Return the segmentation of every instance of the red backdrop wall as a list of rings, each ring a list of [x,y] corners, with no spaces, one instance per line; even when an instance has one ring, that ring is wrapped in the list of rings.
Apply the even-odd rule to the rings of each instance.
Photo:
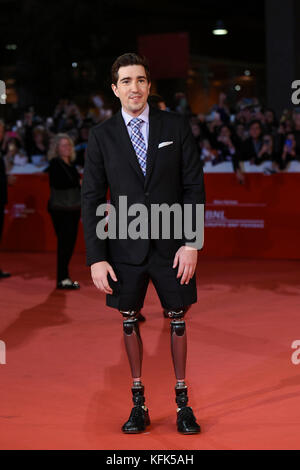
[[[150,35],[138,36],[138,47],[139,53],[147,57],[150,67],[152,79],[185,78],[187,77],[189,62],[189,34],[184,32],[182,33],[171,33]]]
[[[247,174],[246,183],[243,187],[237,183],[234,174],[205,174],[205,180],[207,197],[205,239],[203,255],[234,257],[273,258],[283,258],[300,259],[300,203],[299,199],[300,173],[266,176],[262,174]],[[9,187],[9,203],[7,207],[3,237],[1,245],[1,250],[26,251],[50,251],[56,249],[56,238],[47,209],[47,204],[49,193],[48,176],[43,173],[33,175],[17,175],[15,184]],[[78,251],[84,251],[84,242],[81,224],[76,249]]]

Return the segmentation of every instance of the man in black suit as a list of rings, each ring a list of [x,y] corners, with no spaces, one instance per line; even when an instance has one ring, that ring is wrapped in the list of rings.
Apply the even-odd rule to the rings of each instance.
[[[91,130],[89,138],[82,189],[82,212],[87,254],[87,265],[91,266],[91,276],[96,287],[107,294],[106,301],[108,306],[118,309],[123,315],[123,328],[125,344],[133,379],[132,391],[134,404],[129,419],[122,427],[124,433],[136,433],[144,431],[150,422],[144,396],[144,388],[141,381],[141,372],[143,348],[139,330],[138,317],[144,302],[149,279],[153,282],[166,315],[171,319],[171,348],[176,379],[177,431],[186,434],[200,433],[200,428],[188,403],[187,390],[185,383],[186,349],[186,337],[184,316],[190,305],[197,301],[195,273],[197,261],[197,238],[195,231],[197,224],[197,207],[203,207],[205,197],[203,175],[197,148],[188,122],[179,115],[158,110],[148,106],[147,101],[151,85],[148,65],[145,59],[135,54],[125,54],[117,58],[112,67],[112,90],[120,100],[122,108],[116,115]],[[176,205],[183,209],[185,203],[191,207],[191,223],[195,238],[175,235],[175,221],[166,240],[160,227],[158,237],[143,233],[140,237],[131,237],[123,233],[125,219],[128,232],[134,220],[132,209],[134,204],[142,204],[148,211],[148,217],[142,215],[139,220],[149,231],[154,218],[151,211],[155,204]],[[109,209],[108,229],[113,225],[114,213],[117,237],[99,235],[99,229],[105,225],[105,212],[96,209],[106,201],[108,187],[110,191],[110,200],[114,210]],[[125,196],[127,207],[123,205]]]
[[[249,130],[249,137],[244,141],[242,145],[241,150],[240,160],[245,161],[249,161],[253,164],[257,164],[261,163],[261,159],[262,153],[261,151],[263,147],[263,128],[261,122],[258,120],[254,120],[250,123]],[[265,149],[264,147],[263,151],[264,153]]]

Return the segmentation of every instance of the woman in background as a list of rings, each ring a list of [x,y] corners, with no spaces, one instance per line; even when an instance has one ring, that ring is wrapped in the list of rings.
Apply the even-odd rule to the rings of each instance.
[[[48,168],[50,188],[50,198],[48,204],[48,210],[52,219],[57,238],[57,289],[79,289],[79,283],[71,280],[68,268],[75,246],[78,230],[78,225],[80,218],[80,176],[74,164],[75,156],[74,144],[70,137],[66,134],[57,134],[54,138],[48,156],[50,163]]]
[[[24,166],[28,163],[28,159],[24,151],[21,147],[21,143],[19,139],[15,137],[11,137],[8,141],[7,146],[7,152],[5,156],[4,157],[6,168],[8,173],[10,173],[14,166]]]
[[[286,138],[283,149],[278,161],[279,171],[287,171],[290,165],[293,160],[300,160],[300,158],[297,154],[297,145],[294,133],[287,133]]]
[[[5,206],[7,203],[7,179],[5,163],[2,156],[1,152],[1,148],[0,151],[0,242],[1,240],[2,233],[3,229],[5,212]],[[0,270],[0,279],[10,277],[10,273],[6,272],[1,269]]]

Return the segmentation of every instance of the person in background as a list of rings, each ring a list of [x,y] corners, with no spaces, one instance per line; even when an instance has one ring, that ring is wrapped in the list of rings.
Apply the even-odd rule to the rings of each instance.
[[[278,123],[275,112],[273,109],[267,108],[264,113],[265,121],[264,125],[265,131],[266,134],[270,134],[274,136],[276,135],[278,126]]]
[[[240,159],[243,161],[250,161],[253,165],[257,161],[258,155],[263,145],[263,130],[261,122],[259,120],[255,120],[250,123],[249,129],[249,136],[244,142],[241,148],[241,152]]]
[[[215,110],[218,114],[219,113],[221,121],[225,124],[229,124],[230,120],[230,111],[229,107],[227,103],[227,97],[226,93],[222,92],[219,95],[218,105],[216,106]]]
[[[23,166],[27,164],[28,160],[28,159],[24,152],[21,148],[21,144],[19,139],[13,137],[8,140],[7,151],[7,152],[4,158],[5,159],[6,169],[9,174],[14,166]]]
[[[148,101],[149,105],[158,109],[165,111],[169,110],[168,109],[166,105],[165,101],[162,96],[161,96],[157,94],[153,94],[148,97]]]
[[[263,137],[263,144],[254,161],[255,165],[259,165],[265,161],[270,161],[275,164],[277,160],[277,155],[275,151],[274,143],[274,139],[272,134],[265,134]]]
[[[0,152],[5,153],[6,138],[5,137],[5,122],[2,120],[0,120]]]
[[[0,151],[4,156],[8,151],[8,146],[9,142],[13,139],[16,141],[16,145],[20,148],[22,147],[22,141],[21,137],[17,131],[13,130],[12,131],[13,124],[6,124],[6,126],[4,120],[0,120]]]
[[[200,142],[201,142],[203,138],[200,125],[197,118],[192,118],[190,121],[190,122],[192,133],[197,144],[197,146],[200,150]]]
[[[1,240],[4,222],[5,210],[5,206],[7,203],[7,179],[5,163],[0,149],[0,242]],[[7,278],[11,276],[11,274],[0,269],[0,279]],[[0,136],[0,143],[1,141],[1,134]]]
[[[80,218],[80,176],[74,164],[75,156],[74,144],[71,138],[66,134],[59,134],[53,138],[48,157],[50,163],[48,168],[50,189],[50,198],[48,204],[48,208],[57,238],[57,289],[79,289],[79,283],[76,281],[72,281],[69,275],[69,263],[73,254],[77,237],[78,229],[78,225]]]
[[[249,126],[249,137],[242,142],[238,155],[238,157],[235,161],[235,171],[237,179],[240,184],[245,184],[245,178],[243,166],[242,162],[249,161],[253,164],[258,161],[258,155],[262,149],[263,143],[263,130],[262,123],[258,120],[252,120]]]
[[[41,117],[35,114],[34,108],[31,105],[25,112],[23,121],[19,121],[18,132],[23,142],[23,146],[27,155],[29,156],[32,155],[32,148],[34,144],[33,137],[33,132],[35,127],[42,124],[43,121]]]
[[[238,163],[238,153],[237,149],[238,145],[237,140],[234,135],[232,129],[227,125],[223,125],[220,129],[217,139],[217,143],[216,147],[218,151],[218,163],[226,161],[231,161],[233,165],[234,171],[237,167]]]
[[[237,140],[238,140],[240,146],[246,139],[247,139],[248,135],[245,128],[244,124],[240,123],[239,123],[235,126],[235,131]]]
[[[282,153],[279,160],[279,168],[282,172],[288,169],[290,165],[290,162],[294,160],[300,160],[299,152],[298,154],[297,151],[297,145],[294,133],[291,133],[287,134],[285,142]]]
[[[58,132],[65,132],[73,128],[79,128],[82,122],[81,115],[78,106],[74,103],[68,98],[61,98],[55,109],[53,118],[55,127]]]
[[[249,125],[253,119],[253,106],[249,105],[246,105],[242,104],[236,116],[236,123],[240,123],[246,125],[248,130],[248,127]]]
[[[86,114],[85,119],[92,120],[94,124],[102,122],[109,118],[112,114],[112,110],[108,104],[106,104],[105,96],[103,96],[101,92],[96,91],[90,95],[89,100],[88,110]]]
[[[296,143],[296,148],[295,150],[297,155],[300,155],[300,111],[299,109],[293,113],[293,124],[294,136]],[[287,130],[290,131],[291,129]]]
[[[174,102],[174,108],[175,112],[180,113],[178,114],[189,115],[191,112],[190,107],[185,93],[183,92],[177,92],[175,93]]]
[[[47,154],[49,149],[48,140],[48,136],[47,132],[44,127],[39,125],[33,129],[33,136],[32,145],[30,151],[30,155],[32,163],[39,165],[45,163],[47,159]]]
[[[294,123],[292,119],[286,119],[284,123],[285,125],[285,131],[286,133],[293,132],[294,132],[295,128],[294,130]]]
[[[79,136],[76,143],[75,148],[76,154],[75,165],[80,167],[83,168],[85,160],[87,145],[89,134],[90,128],[92,123],[84,122],[79,131]]]
[[[203,139],[200,143],[200,147],[201,151],[200,156],[202,166],[203,168],[206,162],[210,162],[213,164],[214,161],[217,157],[217,150],[213,149],[209,140],[210,139]]]
[[[217,151],[213,150],[209,140],[206,136],[207,133],[203,132],[202,122],[200,120],[199,116],[193,116],[190,120],[190,124],[193,136],[197,145],[198,150],[202,168],[204,167],[205,163],[209,161],[213,162],[217,155]]]
[[[210,116],[207,122],[208,122],[207,127],[207,134],[206,136],[209,140],[213,148],[216,148],[217,144],[217,138],[220,130],[223,124],[222,120],[221,122],[220,114],[216,112],[212,112]]]
[[[281,121],[277,129],[276,135],[274,137],[274,144],[276,152],[279,156],[282,153],[286,137],[287,131],[286,133],[285,122],[283,121]]]

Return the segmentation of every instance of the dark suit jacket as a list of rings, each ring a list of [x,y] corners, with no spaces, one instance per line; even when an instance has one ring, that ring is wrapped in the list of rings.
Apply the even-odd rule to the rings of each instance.
[[[105,203],[109,186],[111,203],[115,206],[118,220],[119,196],[127,196],[128,207],[135,203],[144,203],[149,209],[151,204],[159,204],[166,203],[170,205],[177,203],[181,204],[188,203],[192,204],[194,216],[196,204],[204,204],[205,200],[203,173],[196,145],[188,121],[178,114],[158,110],[150,107],[149,116],[149,137],[147,155],[147,170],[145,178],[142,172],[120,111],[108,120],[94,127],[90,132],[82,188],[82,213],[87,255],[87,266],[103,260],[135,264],[140,264],[148,254],[150,247],[150,239],[100,240],[96,234],[96,226],[100,219],[96,214],[97,205]],[[160,239],[151,241],[161,256],[168,259],[173,258],[179,247],[185,244],[186,239],[174,239],[171,234],[171,240]],[[159,144],[166,141],[174,143],[158,148]],[[128,223],[137,216],[128,219]],[[149,210],[149,225],[151,220]]]
[[[252,159],[256,159],[257,158],[257,154],[255,148],[253,139],[250,137],[243,142],[241,149],[240,158],[240,160],[244,161],[248,161]],[[260,139],[260,148],[262,147],[263,143],[262,139]]]

